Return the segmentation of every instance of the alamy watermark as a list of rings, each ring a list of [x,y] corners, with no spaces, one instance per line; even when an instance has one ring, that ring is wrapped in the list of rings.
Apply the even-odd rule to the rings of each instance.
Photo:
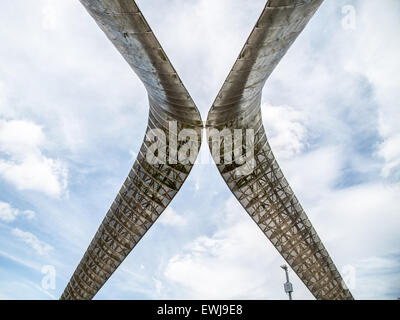
[[[42,267],[41,272],[45,276],[42,278],[41,285],[42,289],[46,290],[52,290],[56,289],[56,270],[54,266],[52,265],[46,265]]]
[[[342,282],[342,286],[345,288],[352,289],[350,290],[355,289],[356,285],[356,269],[354,266],[350,265],[344,265],[342,269],[342,275],[343,279]]]
[[[200,145],[199,133],[195,129],[185,128],[178,132],[176,121],[170,121],[168,125],[168,134],[161,128],[149,129],[146,134],[146,140],[149,144],[146,153],[146,161],[151,164],[183,164],[181,165],[193,164],[196,160]],[[252,173],[255,167],[254,150],[255,136],[254,129],[234,129],[224,128],[220,130],[213,128],[206,128],[206,135],[211,147],[211,155],[216,164],[235,165],[234,171],[237,176],[247,175]]]
[[[354,6],[352,5],[345,5],[346,6],[343,6],[341,12],[342,10],[343,17],[341,21],[342,28],[346,30],[355,30],[356,28],[356,10]]]

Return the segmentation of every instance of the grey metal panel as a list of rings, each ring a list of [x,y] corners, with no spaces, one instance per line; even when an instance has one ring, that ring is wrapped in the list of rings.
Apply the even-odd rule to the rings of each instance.
[[[181,187],[192,168],[192,164],[151,164],[146,161],[146,153],[150,142],[144,141],[134,165],[82,259],[71,278],[60,299],[92,299],[100,289],[165,209]],[[144,84],[148,94],[150,107],[147,131],[153,128],[162,128],[166,134],[167,147],[172,143],[169,139],[169,121],[177,121],[177,132],[183,129],[194,129],[197,133],[199,149],[201,142],[202,123],[198,110],[136,4],[133,0],[81,0],[82,4],[129,64]]]
[[[312,293],[318,299],[352,299],[352,295],[345,285],[337,269],[289,185],[277,163],[267,140],[261,118],[261,95],[265,82],[276,66],[321,4],[322,0],[269,0],[216,98],[208,115],[207,129],[215,128],[221,130],[225,128],[234,129],[254,129],[255,135],[254,152],[255,166],[251,174],[238,177],[235,173],[239,165],[235,163],[219,163],[217,167],[228,186],[244,208]],[[210,137],[208,133],[209,146],[212,150]],[[221,148],[221,159],[225,150]]]
[[[261,118],[261,92],[266,80],[323,0],[269,0],[262,14],[210,110],[207,122],[208,128],[255,129],[255,169],[251,174],[237,177],[234,173],[237,168],[235,164],[217,164],[218,168],[229,187],[246,210],[314,295],[317,299],[352,299],[351,293],[345,287],[337,270],[277,164],[267,140]],[[62,295],[61,299],[91,299],[98,291],[164,210],[183,184],[191,169],[192,164],[149,164],[145,158],[149,143],[144,142],[133,167],[95,236]],[[168,138],[168,121],[177,121],[177,131],[186,128],[194,129],[198,134],[198,148],[200,144],[202,125],[199,112],[137,6],[133,0],[80,0],[85,7],[143,82],[148,93],[150,107],[148,128],[163,128],[167,135],[167,147],[172,143]]]

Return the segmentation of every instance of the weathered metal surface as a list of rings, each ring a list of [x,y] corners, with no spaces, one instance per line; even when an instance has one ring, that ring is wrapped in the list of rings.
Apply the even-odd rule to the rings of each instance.
[[[255,129],[254,152],[255,163],[253,173],[237,177],[236,172],[239,165],[235,163],[217,164],[218,169],[230,189],[251,217],[317,299],[352,299],[352,295],[345,285],[337,269],[284,176],[272,152],[263,127],[261,111],[261,94],[266,80],[318,8],[323,0],[269,0],[232,69],[215,100],[208,115],[207,128],[228,129]],[[210,151],[212,148],[210,137],[209,138]],[[221,157],[225,151],[221,147]]]
[[[92,299],[103,285],[165,209],[181,187],[192,168],[192,164],[175,164],[168,161],[168,155],[166,164],[151,164],[146,161],[146,153],[151,142],[144,141],[134,165],[96,234],[64,291],[61,299]],[[201,143],[202,122],[198,110],[136,4],[133,0],[80,0],[88,12],[123,56],[144,84],[148,94],[150,109],[147,131],[153,128],[162,128],[166,135],[167,152],[170,145],[178,142],[169,140],[169,121],[176,121],[176,131],[179,132],[183,129],[194,129],[198,134],[198,149]]]
[[[267,140],[261,118],[261,92],[266,80],[317,9],[323,0],[270,0],[267,4],[210,110],[207,121],[207,128],[254,129],[255,135],[254,153],[255,157],[254,170],[249,174],[238,177],[235,173],[239,165],[232,163],[217,164],[218,169],[231,190],[245,209],[317,299],[352,299],[351,294],[344,284],[340,275],[277,164]],[[168,159],[166,164],[151,164],[146,161],[146,153],[151,142],[145,140],[131,171],[60,299],[91,299],[99,290],[164,210],[183,184],[193,164],[175,164]],[[90,14],[140,78],[148,93],[150,108],[147,132],[151,129],[162,129],[166,134],[166,147],[178,143],[169,139],[170,121],[176,121],[177,127],[172,130],[178,132],[185,128],[197,131],[197,152],[200,146],[202,124],[199,112],[137,6],[133,0],[80,0]]]

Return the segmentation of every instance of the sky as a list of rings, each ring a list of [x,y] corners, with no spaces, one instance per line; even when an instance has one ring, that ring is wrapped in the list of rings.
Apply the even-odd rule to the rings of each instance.
[[[78,1],[64,0],[16,0],[3,3],[0,17],[0,299],[58,299],[130,170],[142,142],[147,124],[148,103],[144,86]],[[264,125],[273,151],[286,177],[331,256],[356,299],[395,299],[400,297],[400,125],[400,41],[398,35],[400,24],[400,2],[396,0],[326,0],[269,78],[263,91],[262,109]],[[207,146],[203,143],[198,161],[182,188],[170,205],[100,291],[94,299],[288,299],[282,287],[286,276],[280,267],[284,260],[233,196],[209,158]],[[265,5],[265,0],[242,1],[236,0],[138,0],[137,3],[205,119],[215,97]],[[291,269],[289,274],[294,287],[293,299],[314,299]]]

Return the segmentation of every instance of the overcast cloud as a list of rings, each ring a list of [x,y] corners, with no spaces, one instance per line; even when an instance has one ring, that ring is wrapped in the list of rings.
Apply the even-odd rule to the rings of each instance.
[[[125,178],[142,142],[147,121],[148,103],[143,85],[77,0],[17,0],[4,3],[0,15],[0,275],[0,299],[52,299],[60,296]],[[400,3],[396,0],[326,0],[270,77],[263,92],[263,121],[273,150],[283,171],[340,271],[348,282],[356,299],[394,299],[400,296],[400,225],[398,200],[400,195],[400,90],[400,44],[397,33],[400,27]],[[250,298],[287,299],[283,290],[284,274],[279,267],[284,261],[232,195],[212,162],[199,160],[181,191],[172,203],[98,294],[96,298],[109,299],[198,298]],[[245,4],[238,0],[170,0],[138,0],[138,4],[197,105],[204,120],[215,97],[265,4],[265,0],[255,0]],[[56,272],[56,288],[42,288],[43,266],[53,266]],[[313,299],[311,295],[294,273],[290,272],[294,287],[294,299]],[[354,7],[354,23],[349,25],[342,10],[345,5]],[[202,145],[204,160],[208,157],[207,147]]]

